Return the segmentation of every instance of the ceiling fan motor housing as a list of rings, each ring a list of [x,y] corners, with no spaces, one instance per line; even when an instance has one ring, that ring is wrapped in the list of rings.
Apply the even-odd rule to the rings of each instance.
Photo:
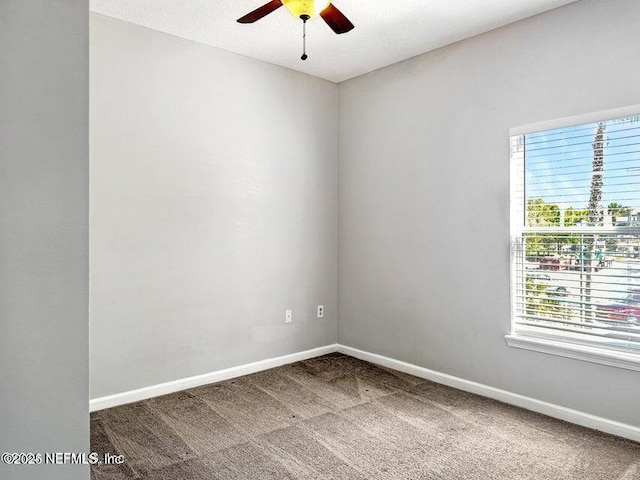
[[[304,15],[306,15],[310,18],[314,18],[319,15],[321,11],[325,9],[329,4],[331,0],[282,0],[282,2],[292,14],[295,18],[300,18]]]

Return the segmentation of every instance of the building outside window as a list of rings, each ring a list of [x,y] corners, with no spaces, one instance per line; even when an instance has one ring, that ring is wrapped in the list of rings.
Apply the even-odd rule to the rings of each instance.
[[[509,345],[633,369],[640,369],[640,106],[616,111],[545,123],[511,130],[512,331],[506,336]]]

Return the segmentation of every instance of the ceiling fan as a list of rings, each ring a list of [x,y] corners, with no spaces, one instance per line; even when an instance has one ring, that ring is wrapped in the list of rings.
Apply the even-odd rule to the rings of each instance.
[[[336,34],[346,33],[354,28],[354,26],[343,13],[334,6],[330,0],[271,0],[271,1],[242,17],[237,20],[240,23],[252,23],[263,18],[283,5],[291,12],[294,17],[299,18],[303,21],[303,51],[302,60],[309,58],[306,54],[306,22],[311,19],[315,18],[319,15]]]

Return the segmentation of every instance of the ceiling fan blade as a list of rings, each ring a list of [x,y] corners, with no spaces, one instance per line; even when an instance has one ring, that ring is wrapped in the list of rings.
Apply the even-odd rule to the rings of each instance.
[[[345,33],[353,29],[354,25],[331,3],[319,14],[329,26],[336,34],[340,34]]]
[[[264,17],[283,5],[281,0],[273,0],[268,3],[262,6],[242,17],[237,20],[237,22],[242,23],[252,23]]]

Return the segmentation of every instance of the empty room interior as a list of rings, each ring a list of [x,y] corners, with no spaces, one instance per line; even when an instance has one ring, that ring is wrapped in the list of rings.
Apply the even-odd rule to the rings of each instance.
[[[0,479],[50,480],[515,479],[640,480],[640,37],[640,3],[636,0],[409,0],[405,1],[237,0],[0,0],[0,287]]]

